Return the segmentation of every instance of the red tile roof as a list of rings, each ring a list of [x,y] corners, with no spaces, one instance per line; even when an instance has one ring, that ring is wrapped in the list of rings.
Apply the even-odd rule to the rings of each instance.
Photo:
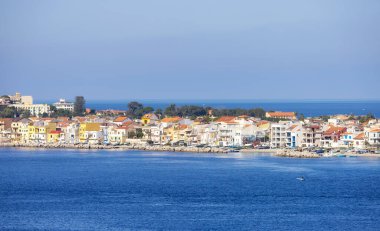
[[[231,116],[223,116],[219,118],[216,122],[223,123],[221,122],[226,123],[231,123],[235,122],[235,118],[237,117]]]
[[[293,112],[267,112],[268,117],[278,117],[282,118],[287,117],[295,117],[295,113]]]
[[[166,123],[176,123],[182,119],[179,117],[165,117],[167,118],[163,118],[161,121],[161,122]]]
[[[118,117],[113,121],[116,122],[122,122],[128,119],[128,117],[124,116],[120,116]]]

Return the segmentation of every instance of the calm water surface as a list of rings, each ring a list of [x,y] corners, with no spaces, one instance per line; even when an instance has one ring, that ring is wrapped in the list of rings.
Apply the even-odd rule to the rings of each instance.
[[[380,230],[380,160],[360,158],[303,159],[290,159],[240,153],[225,155],[128,151],[35,150],[9,149],[2,148],[0,152],[0,230],[216,230]],[[295,178],[303,176],[307,179],[302,182]]]

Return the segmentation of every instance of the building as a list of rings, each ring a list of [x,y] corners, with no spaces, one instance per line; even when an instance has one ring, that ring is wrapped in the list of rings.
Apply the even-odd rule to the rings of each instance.
[[[103,134],[100,128],[100,123],[81,123],[79,129],[79,142],[81,143],[94,144],[98,144],[103,142]]]
[[[46,104],[10,104],[9,107],[14,107],[18,110],[27,110],[29,111],[31,115],[36,116],[40,116],[44,114],[44,113],[49,114],[50,114],[50,106]]]
[[[48,137],[47,142],[50,143],[57,143],[63,140],[64,134],[62,131],[57,130],[53,130],[48,133]]]
[[[66,102],[66,100],[64,99],[60,99],[59,101],[53,104],[57,109],[65,110],[73,112],[74,110],[74,103],[70,102]]]
[[[120,126],[124,123],[131,121],[131,119],[125,116],[120,116],[116,118],[113,120],[113,123],[119,126]]]
[[[141,117],[141,122],[143,126],[154,124],[158,121],[158,117],[154,114],[152,113],[147,114],[143,115],[142,119]]]
[[[375,128],[373,129],[372,129],[366,132],[366,136],[368,140],[368,143],[371,145],[380,145],[380,128]]]
[[[277,148],[286,147],[289,142],[288,141],[289,137],[287,132],[288,126],[287,124],[281,123],[273,123],[272,125],[271,123],[270,142],[270,147],[275,148]]]
[[[48,133],[49,135],[51,131],[55,131],[56,129],[56,123],[52,123],[43,121],[37,121],[32,124],[28,126],[28,141],[34,143],[46,143],[48,139]]]
[[[347,131],[347,128],[343,127],[329,126],[327,130],[322,133],[321,142],[321,146],[329,148],[330,147],[337,147],[339,146],[339,142],[341,135]]]
[[[275,112],[266,112],[266,117],[269,118],[277,119],[290,120],[295,120],[297,119],[296,114],[295,112],[281,112],[277,111]]]
[[[27,105],[33,104],[33,97],[31,96],[22,96],[21,93],[17,92],[16,93],[15,95],[9,95],[10,101],[14,104],[29,104]]]

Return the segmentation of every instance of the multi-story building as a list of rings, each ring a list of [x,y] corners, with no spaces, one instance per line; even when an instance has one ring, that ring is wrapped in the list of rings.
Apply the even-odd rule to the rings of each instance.
[[[70,102],[68,102],[64,99],[60,99],[59,101],[53,104],[57,109],[65,110],[73,112],[74,110],[74,103]]]
[[[375,129],[370,129],[370,130],[366,132],[366,136],[368,140],[368,143],[371,145],[380,145],[380,128],[373,128]]]
[[[270,141],[270,147],[275,148],[277,148],[286,147],[289,142],[288,138],[288,133],[287,127],[288,129],[288,124],[284,123],[273,123],[271,124]]]
[[[81,123],[79,129],[79,141],[80,143],[95,144],[103,143],[103,134],[100,128],[100,123]]]

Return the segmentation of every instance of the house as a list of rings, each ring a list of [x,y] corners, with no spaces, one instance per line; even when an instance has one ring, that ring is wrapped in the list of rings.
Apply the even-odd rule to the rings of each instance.
[[[81,123],[79,129],[79,142],[81,143],[94,144],[98,144],[103,142],[103,136],[100,127],[100,123]]]
[[[127,121],[131,121],[131,119],[125,116],[120,116],[116,118],[113,120],[113,123],[119,126],[120,126],[124,123],[129,122]]]
[[[327,130],[322,133],[321,142],[321,146],[324,147],[338,147],[341,134],[345,133],[347,130],[347,128],[343,127],[337,127],[332,125],[330,126],[329,126]]]
[[[182,118],[180,117],[165,117],[167,118],[163,118],[160,122],[164,128],[167,127],[168,127],[179,122]]]
[[[157,116],[155,114],[151,113],[147,114],[146,114],[142,116],[141,121],[142,125],[144,126],[154,124],[159,120]]]
[[[128,127],[109,127],[108,134],[108,142],[112,144],[123,144],[125,143],[127,138],[128,138],[128,131],[129,131]]]
[[[297,119],[296,114],[295,112],[283,112],[277,111],[275,112],[266,112],[266,117],[269,118],[277,119],[288,120],[295,120]]]
[[[366,141],[365,137],[365,133],[363,132],[361,133],[360,133],[354,137],[353,146],[355,148],[360,149],[364,149],[366,146],[365,141]]]
[[[243,144],[243,134],[244,126],[247,125],[245,120],[231,116],[223,116],[218,119],[215,123],[217,124],[217,142],[218,146],[242,146]],[[249,134],[245,132],[244,135],[247,139],[248,137],[254,134]],[[245,131],[252,131],[252,127],[250,127],[250,128]]]
[[[380,128],[374,128],[366,132],[366,136],[369,144],[372,145],[380,145]]]
[[[349,148],[354,146],[354,140],[355,142],[354,138],[357,137],[357,134],[355,134],[348,132],[344,132],[346,133],[341,134],[340,139],[340,145],[341,147],[345,147]]]
[[[49,132],[47,142],[50,143],[59,143],[62,139],[64,135],[63,131],[59,130],[53,130]]]

